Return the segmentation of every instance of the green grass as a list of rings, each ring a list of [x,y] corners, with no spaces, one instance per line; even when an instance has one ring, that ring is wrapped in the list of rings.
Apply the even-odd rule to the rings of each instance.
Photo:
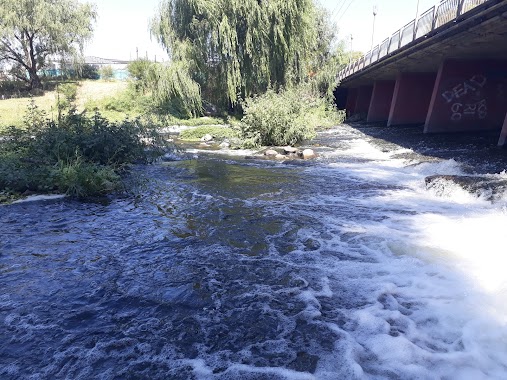
[[[41,96],[15,98],[0,100],[0,132],[5,131],[8,126],[23,127],[23,117],[28,106],[33,98],[38,108],[46,113],[47,117],[53,120],[57,118],[57,95],[56,91],[47,91]],[[110,82],[98,80],[86,80],[78,82],[76,105],[78,112],[84,111],[86,103],[92,100],[99,101],[105,98],[112,97],[126,89],[128,82],[120,81],[112,81]],[[124,119],[125,113],[118,113],[110,119],[117,121]]]
[[[23,116],[31,100],[30,98],[15,98],[9,99],[0,100],[0,131],[5,130],[7,126],[12,126],[21,127],[23,123]],[[39,108],[45,112],[50,118],[52,113],[56,115],[56,103],[55,92],[49,92],[42,96],[33,97]]]
[[[211,135],[217,140],[223,140],[227,138],[239,138],[239,131],[227,126],[205,125],[194,127],[183,131],[180,133],[179,138],[180,140],[191,141],[198,141],[207,134]]]

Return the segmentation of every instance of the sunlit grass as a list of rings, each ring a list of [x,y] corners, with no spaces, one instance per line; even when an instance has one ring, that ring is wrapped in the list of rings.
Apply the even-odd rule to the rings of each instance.
[[[78,112],[84,111],[86,102],[95,101],[99,101],[105,98],[113,96],[123,91],[127,88],[127,82],[123,81],[116,81],[86,80],[80,82],[78,87],[76,105]],[[21,127],[23,122],[23,117],[31,100],[30,96],[29,97],[16,98],[0,100],[0,132],[8,126],[14,126]],[[51,119],[57,118],[57,110],[56,106],[57,100],[57,91],[47,91],[41,96],[34,96],[33,98],[38,108],[46,112],[47,116]],[[125,113],[117,112],[110,112],[103,115],[114,121],[118,121],[125,118]]]

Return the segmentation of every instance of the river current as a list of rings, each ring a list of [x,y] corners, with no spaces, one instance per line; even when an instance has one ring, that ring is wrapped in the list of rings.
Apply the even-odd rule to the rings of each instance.
[[[25,202],[0,207],[0,379],[240,379],[244,380],[439,379],[507,379],[507,195],[490,196],[487,190],[472,194],[449,182],[427,190],[425,178],[432,175],[471,175],[488,173],[491,178],[506,179],[505,150],[488,155],[479,148],[460,144],[441,145],[415,141],[419,133],[408,129],[402,132],[411,143],[379,141],[380,128],[357,128],[346,125],[319,134],[314,144],[319,156],[316,160],[277,162],[254,157],[246,160],[244,152],[228,155],[192,150],[175,154],[154,165],[135,168],[131,194],[101,202],[82,202],[66,199]]]

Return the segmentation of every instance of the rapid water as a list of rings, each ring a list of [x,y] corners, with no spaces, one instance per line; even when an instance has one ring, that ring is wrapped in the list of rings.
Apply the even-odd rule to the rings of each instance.
[[[0,379],[330,379],[451,379],[468,380],[507,379],[507,308],[506,255],[507,197],[498,197],[492,203],[485,194],[470,194],[453,184],[443,184],[444,191],[426,190],[424,178],[429,175],[470,173],[470,165],[449,157],[430,158],[431,147],[408,148],[396,143],[384,143],[358,129],[345,126],[318,135],[319,159],[309,162],[278,162],[193,152],[171,161],[137,169],[136,189],[132,195],[100,203],[86,203],[63,199],[28,202],[0,207]],[[492,177],[507,178],[499,169]]]

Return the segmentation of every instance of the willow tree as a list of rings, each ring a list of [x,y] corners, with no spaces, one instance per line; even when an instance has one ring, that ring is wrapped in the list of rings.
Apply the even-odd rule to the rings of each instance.
[[[0,15],[0,60],[10,67],[10,72],[18,79],[27,83],[29,89],[42,88],[39,72],[45,67],[50,56],[67,57],[78,55],[82,49],[85,41],[92,36],[92,23],[96,16],[94,8],[90,3],[80,3],[76,0],[1,0]]]
[[[319,29],[322,24],[322,14],[318,12],[312,0],[162,0],[158,14],[152,21],[152,33],[167,50],[174,61],[187,61],[192,79],[200,85],[203,98],[222,107],[233,106],[242,98],[263,92],[270,88],[277,88],[302,81],[307,77],[323,49],[330,49],[318,38],[323,36]]]

